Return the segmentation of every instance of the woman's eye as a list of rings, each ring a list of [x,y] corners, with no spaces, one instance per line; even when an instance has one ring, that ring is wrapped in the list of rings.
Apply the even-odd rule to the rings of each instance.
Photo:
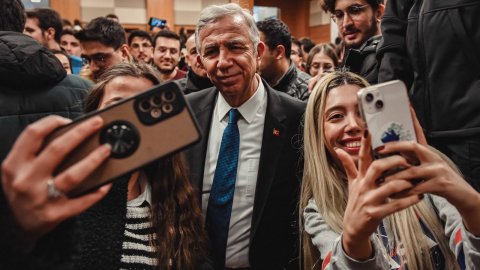
[[[331,114],[328,118],[328,120],[335,120],[342,119],[343,117],[343,115],[339,113],[334,113],[336,114]]]

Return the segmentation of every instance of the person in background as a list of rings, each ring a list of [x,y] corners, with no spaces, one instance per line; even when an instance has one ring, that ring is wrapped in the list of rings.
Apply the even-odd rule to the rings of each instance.
[[[58,13],[52,9],[44,8],[40,8],[38,9],[30,10],[26,12],[27,16],[27,20],[25,26],[24,32],[23,33],[30,36],[39,42],[43,46],[51,50],[61,50],[60,44],[60,37],[62,30],[62,22],[60,17]]]
[[[180,37],[174,32],[167,30],[163,30],[158,33],[153,39],[154,48],[153,59],[154,64],[160,72],[160,77],[162,82],[173,80],[177,80],[186,77],[186,72],[179,70],[177,66],[180,60],[180,52],[181,48],[180,43]]]
[[[196,45],[199,53],[197,57],[215,87],[186,95],[203,135],[201,141],[186,151],[194,185],[199,188],[198,196],[202,199],[202,208],[211,245],[210,250],[216,269],[234,268],[247,269],[298,269],[298,235],[295,222],[298,203],[300,156],[299,145],[295,145],[303,116],[305,103],[273,89],[256,74],[257,67],[265,51],[265,45],[261,40],[253,16],[237,4],[232,3],[221,5],[212,5],[202,10],[196,28]]]
[[[359,112],[357,92],[368,85],[367,81],[353,73],[338,71],[326,75],[318,82],[309,99],[305,115],[304,138],[304,166],[300,204],[303,215],[301,216],[305,269],[385,269],[434,269],[438,270],[457,269],[478,269],[480,260],[480,195],[463,178],[451,161],[439,152],[428,145],[412,108],[412,116],[418,141],[402,141],[388,142],[377,152],[385,158],[373,160],[371,149],[371,136]]]
[[[72,55],[74,56],[81,57],[81,50],[80,41],[75,37],[75,33],[71,30],[70,29],[66,29],[61,32],[60,41],[60,45],[62,49],[66,51],[68,55]]]
[[[152,38],[149,33],[141,30],[135,30],[130,33],[128,37],[128,42],[130,53],[135,60],[144,62],[152,65],[153,59],[153,45]]]
[[[266,44],[266,49],[259,66],[258,71],[262,78],[274,89],[285,93],[295,98],[302,100],[308,99],[308,83],[310,76],[302,71],[298,70],[290,58],[291,52],[291,35],[287,26],[281,20],[275,19],[269,19],[257,22],[257,26],[260,32],[260,38],[262,42]]]
[[[52,196],[47,190],[48,181],[53,181],[53,187],[59,193],[66,192],[82,182],[110,153],[110,146],[102,145],[83,160],[62,172],[53,172],[66,155],[91,133],[103,125],[101,118],[93,118],[72,131],[57,138],[43,148],[41,144],[52,130],[67,123],[66,118],[50,117],[35,123],[21,135],[11,153],[2,166],[2,180],[7,200],[17,224],[17,230],[24,233],[30,246],[22,246],[22,242],[7,243],[15,250],[18,265],[6,265],[16,269],[29,268],[96,269],[198,269],[205,261],[205,233],[203,228],[201,212],[194,189],[188,178],[182,154],[176,154],[162,159],[121,177],[93,192],[76,198],[69,198],[64,195]],[[86,112],[100,109],[148,89],[159,83],[158,72],[149,65],[142,63],[122,63],[111,68],[100,76],[98,84],[94,86],[86,100]],[[28,189],[20,187],[28,184]]]
[[[312,77],[334,71],[338,64],[338,60],[334,49],[328,42],[323,44],[319,44],[314,47],[310,52],[306,65],[306,70]]]
[[[195,34],[193,34],[186,40],[186,53],[185,58],[188,65],[189,66],[186,77],[176,81],[180,84],[184,94],[188,94],[194,92],[204,89],[212,87],[213,85],[209,78],[208,79],[206,71],[203,67],[199,61],[200,61],[197,56],[198,54],[196,47],[195,40]]]
[[[303,52],[301,49],[301,43],[296,39],[292,37],[292,42],[290,59],[291,59],[296,67],[301,71],[305,71],[304,63],[303,58]]]
[[[24,128],[29,124],[43,117],[54,114],[73,119],[81,115],[83,111],[83,101],[91,84],[87,81],[75,76],[67,75],[65,70],[61,64],[49,50],[30,37],[22,33],[25,27],[26,16],[24,6],[20,0],[5,0],[0,2],[0,59],[4,59],[0,63],[0,130],[2,130],[2,142],[0,146],[0,163],[4,159],[15,140]]]
[[[55,56],[60,62],[65,70],[67,74],[72,74],[71,61],[70,57],[69,56],[65,51],[57,50],[52,50],[52,52]]]
[[[480,1],[448,2],[426,0],[422,1],[406,1],[388,0],[385,17],[382,21],[382,30],[385,35],[382,44],[377,51],[377,58],[381,59],[378,77],[380,83],[398,78],[406,84],[410,94],[410,99],[425,130],[429,143],[451,158],[460,169],[465,178],[480,193],[480,76],[480,27],[480,16]]]
[[[310,52],[307,62],[306,67],[307,72],[313,77],[309,82],[308,88],[311,93],[313,88],[319,79],[327,73],[332,72],[339,66],[337,56],[332,46],[327,43],[316,45]]]
[[[311,49],[315,46],[315,44],[310,38],[304,37],[299,40],[301,44],[301,46],[303,57],[303,61],[306,62],[307,62],[308,57]]]
[[[333,21],[337,24],[339,35],[344,40],[346,50],[344,54],[342,66],[363,77],[371,84],[375,84],[377,81],[379,65],[377,61],[376,54],[377,47],[381,40],[381,35],[380,24],[385,9],[384,0],[326,0],[321,3],[324,11],[330,13]]]
[[[92,20],[86,25],[84,29],[76,33],[75,36],[80,41],[82,49],[82,56],[85,65],[83,69],[88,69],[86,72],[90,73],[92,80],[96,81],[101,75],[104,72],[110,67],[123,62],[129,61],[131,57],[125,36],[125,32],[121,25],[114,21],[103,17],[99,17]]]
[[[112,13],[110,14],[108,14],[104,17],[106,18],[116,22],[117,23],[119,23],[119,19],[117,15]]]

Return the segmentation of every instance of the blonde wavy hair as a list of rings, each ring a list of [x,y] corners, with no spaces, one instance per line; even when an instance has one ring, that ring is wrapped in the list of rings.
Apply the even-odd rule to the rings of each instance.
[[[327,224],[336,232],[340,234],[343,230],[343,218],[347,204],[348,196],[347,178],[342,165],[337,163],[326,148],[326,141],[323,131],[325,105],[328,94],[331,89],[344,85],[356,85],[360,87],[367,87],[369,83],[356,74],[344,71],[336,71],[324,76],[315,86],[308,101],[305,115],[304,134],[304,168],[300,199],[300,245],[303,251],[303,257],[304,269],[321,269],[321,259],[322,255],[312,243],[310,237],[304,230],[303,210],[307,205],[310,199],[314,199],[321,215]],[[408,268],[412,270],[417,269],[434,269],[430,256],[430,249],[418,219],[418,216],[431,231],[445,258],[446,269],[458,269],[454,255],[448,245],[448,241],[444,235],[444,229],[432,205],[426,199],[419,203],[387,217],[390,232],[394,237],[395,243],[402,243],[406,253],[401,258],[403,262],[408,262]]]

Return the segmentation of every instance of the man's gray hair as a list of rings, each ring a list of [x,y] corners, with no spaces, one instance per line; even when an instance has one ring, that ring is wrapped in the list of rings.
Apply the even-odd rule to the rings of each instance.
[[[249,10],[241,8],[238,4],[232,3],[227,4],[219,5],[211,5],[203,9],[200,14],[200,17],[197,24],[195,32],[195,39],[197,51],[200,55],[201,49],[200,32],[204,27],[221,19],[228,16],[232,16],[239,15],[243,18],[247,25],[249,29],[249,35],[254,47],[254,51],[257,52],[257,46],[260,41],[259,32],[254,19]]]

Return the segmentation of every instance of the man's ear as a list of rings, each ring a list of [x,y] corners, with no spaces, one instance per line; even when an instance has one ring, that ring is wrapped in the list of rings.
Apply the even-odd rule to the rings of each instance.
[[[123,44],[119,49],[119,50],[121,54],[122,60],[127,60],[131,61],[132,59],[132,57],[130,53],[129,46],[127,44]]]
[[[376,19],[379,24],[384,15],[385,10],[385,6],[384,4],[380,4],[377,9],[375,13]]]
[[[258,44],[256,50],[257,48],[257,61],[260,61],[263,56],[263,55],[265,52],[265,47],[266,45],[261,40]]]
[[[54,28],[50,27],[45,31],[44,30],[44,35],[48,41],[56,39],[55,38],[55,32],[56,32]]]
[[[283,45],[279,45],[275,48],[274,53],[275,59],[279,60],[283,58],[285,58],[285,47]]]
[[[200,53],[196,55],[198,64],[200,68],[206,71],[207,71],[207,70],[204,65],[203,61],[200,55]],[[208,72],[206,74],[209,79],[210,79],[210,76]]]

